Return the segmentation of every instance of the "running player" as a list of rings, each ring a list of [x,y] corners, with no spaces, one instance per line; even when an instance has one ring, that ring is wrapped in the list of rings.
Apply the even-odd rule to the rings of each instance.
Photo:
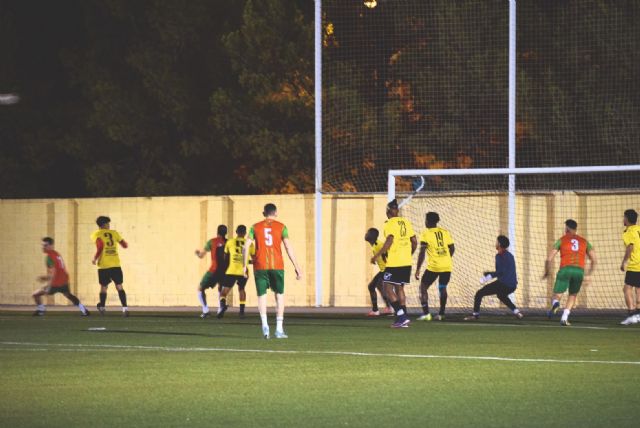
[[[428,261],[427,268],[423,274],[420,286],[420,296],[423,313],[424,314],[417,319],[423,321],[430,321],[432,317],[429,311],[428,294],[428,289],[437,278],[440,301],[440,308],[439,313],[436,317],[437,320],[443,320],[445,315],[445,311],[448,295],[447,290],[447,286],[450,280],[452,269],[452,257],[455,251],[453,239],[448,231],[437,226],[440,219],[438,213],[432,212],[428,212],[425,217],[425,222],[426,228],[422,233],[420,239],[420,247],[415,275],[415,279],[419,279],[420,271],[423,262],[425,258],[425,251],[428,255]]]
[[[99,216],[96,221],[99,229],[91,234],[91,239],[95,244],[97,250],[93,258],[92,263],[98,266],[98,277],[100,286],[99,301],[97,308],[100,314],[104,314],[107,295],[107,289],[109,284],[113,281],[117,290],[122,307],[123,316],[129,316],[126,293],[123,287],[123,276],[118,251],[118,244],[123,248],[127,248],[128,244],[117,231],[110,229],[110,218],[105,216]]]
[[[254,275],[258,298],[258,306],[261,319],[263,336],[266,340],[271,336],[267,318],[267,302],[266,293],[269,288],[275,293],[277,314],[276,319],[276,328],[275,337],[281,339],[287,338],[283,328],[285,302],[284,293],[284,264],[282,254],[281,245],[284,245],[287,255],[294,266],[297,280],[302,279],[302,271],[297,262],[290,241],[287,227],[282,223],[276,221],[277,213],[277,208],[273,203],[269,203],[264,206],[263,214],[266,219],[253,225],[250,230],[243,251],[243,269],[245,277],[249,277],[247,266],[249,259],[249,249],[255,242]]]
[[[90,316],[89,312],[76,296],[72,294],[69,289],[69,276],[66,270],[64,261],[59,253],[54,250],[54,240],[49,237],[42,238],[42,251],[46,254],[45,263],[47,267],[47,275],[39,276],[37,279],[47,284],[40,289],[35,291],[32,296],[36,304],[36,311],[32,314],[35,316],[41,316],[45,314],[45,306],[42,302],[41,296],[46,295],[53,295],[57,293],[61,293],[76,306],[79,308],[83,316]]]
[[[244,276],[243,267],[243,251],[245,243],[245,236],[247,231],[245,225],[239,225],[236,229],[237,237],[227,240],[224,248],[225,262],[228,266],[221,284],[220,309],[216,317],[221,319],[228,308],[226,301],[226,297],[234,285],[238,283],[240,306],[239,316],[243,319],[245,310],[246,298],[246,293],[245,288],[248,278]],[[255,255],[255,248],[253,245],[248,252],[251,256]]]
[[[386,214],[388,218],[384,227],[385,242],[381,249],[370,259],[373,264],[385,253],[389,254],[383,277],[384,291],[396,313],[396,319],[391,328],[404,328],[409,326],[410,321],[407,315],[406,300],[404,285],[410,283],[411,275],[412,255],[417,247],[417,240],[410,221],[398,215],[400,210],[395,199],[387,204]]]
[[[565,234],[559,239],[555,243],[553,247],[550,251],[545,264],[545,270],[543,279],[549,275],[550,267],[556,254],[560,252],[561,260],[560,268],[557,274],[553,292],[551,308],[548,312],[549,319],[558,311],[562,294],[568,290],[569,294],[561,319],[561,325],[566,326],[571,326],[568,318],[576,300],[577,295],[580,290],[585,275],[584,270],[587,256],[590,261],[590,267],[587,276],[591,274],[596,264],[595,253],[591,244],[584,238],[577,234],[577,222],[569,218],[565,223]]]
[[[207,302],[205,291],[208,288],[213,288],[214,292],[217,284],[220,289],[226,267],[224,257],[224,249],[226,242],[227,226],[220,224],[217,228],[217,236],[207,241],[202,249],[196,249],[195,254],[202,259],[209,251],[211,255],[211,264],[207,272],[204,274],[198,287],[198,298],[202,308],[201,318],[206,318],[210,315],[210,311]],[[219,301],[218,310],[220,314],[222,307]],[[219,299],[221,290],[218,293]]]
[[[623,224],[626,228],[623,234],[623,240],[625,247],[625,253],[620,268],[621,271],[626,271],[625,278],[625,284],[623,290],[628,311],[628,317],[620,323],[623,325],[636,324],[640,322],[640,228],[637,224],[638,213],[634,209],[629,209],[624,212]]]
[[[374,277],[368,285],[368,288],[372,305],[372,309],[368,312],[367,316],[372,317],[376,317],[380,315],[380,312],[377,301],[377,292],[379,292],[385,303],[385,309],[381,312],[384,314],[393,314],[389,301],[383,292],[383,275],[386,265],[387,254],[383,254],[377,260],[379,271]],[[379,232],[377,228],[370,228],[366,233],[364,239],[371,245],[374,256],[380,249],[382,247],[383,243],[378,240]]]

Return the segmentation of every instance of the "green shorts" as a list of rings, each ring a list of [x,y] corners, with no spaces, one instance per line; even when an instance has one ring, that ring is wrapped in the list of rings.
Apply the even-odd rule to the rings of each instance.
[[[557,294],[561,294],[569,290],[569,294],[576,294],[580,291],[582,282],[584,277],[584,269],[574,266],[565,266],[559,270],[557,274],[553,292]]]
[[[214,273],[207,271],[202,278],[200,285],[201,289],[211,288],[215,288],[216,285],[221,284],[224,277],[224,274],[216,272]]]
[[[284,270],[258,270],[254,272],[257,294],[259,296],[265,295],[269,289],[278,294],[284,294]]]
[[[45,291],[47,295],[53,295],[57,293],[70,293],[68,284],[64,284],[66,285],[56,286],[51,286],[45,287]]]

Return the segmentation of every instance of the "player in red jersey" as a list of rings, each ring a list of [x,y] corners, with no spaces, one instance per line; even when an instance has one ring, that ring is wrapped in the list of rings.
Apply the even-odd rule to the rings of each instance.
[[[209,251],[211,255],[211,264],[207,272],[204,274],[198,287],[198,298],[202,307],[202,314],[199,316],[204,319],[209,316],[209,309],[206,298],[205,290],[208,288],[215,288],[217,284],[219,286],[218,295],[218,299],[220,299],[220,289],[222,285],[222,281],[225,275],[226,265],[224,255],[224,249],[226,241],[226,235],[228,230],[226,225],[219,225],[217,229],[217,236],[207,241],[202,249],[196,249],[195,253],[199,258],[203,258]],[[219,303],[218,312],[222,307]]]
[[[37,279],[47,284],[43,287],[35,291],[32,296],[37,306],[34,316],[41,316],[45,314],[45,306],[42,302],[41,296],[46,295],[53,295],[57,293],[61,293],[75,305],[79,308],[83,316],[88,316],[89,312],[76,296],[70,293],[69,288],[69,276],[65,267],[64,261],[58,252],[54,251],[54,240],[49,237],[42,238],[42,250],[46,255],[45,261],[47,268],[47,275],[39,276]]]

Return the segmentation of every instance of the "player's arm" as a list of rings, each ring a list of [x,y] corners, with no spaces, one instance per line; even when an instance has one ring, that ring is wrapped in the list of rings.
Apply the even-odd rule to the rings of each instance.
[[[542,279],[546,279],[550,273],[552,263],[556,255],[559,251],[559,249],[554,247],[549,251],[547,259],[545,261],[545,266],[544,275],[543,273]]]
[[[455,251],[455,245],[453,244],[449,244],[451,245],[448,245],[450,256],[453,256]]]
[[[243,248],[243,269],[244,275],[247,279],[248,277],[248,268],[250,248],[254,241],[253,239],[247,236],[245,239],[245,244]]]
[[[128,249],[128,243],[123,239],[122,238],[119,242],[119,243],[121,247],[126,249],[127,247]]]
[[[94,264],[95,265],[100,258],[103,252],[104,248],[104,243],[101,238],[97,238],[95,242],[96,246],[96,252],[92,260],[92,264]]]
[[[418,256],[417,265],[415,275],[415,279],[419,279],[420,271],[425,258],[426,249],[427,247],[427,243],[425,242],[420,242],[420,248]]]
[[[634,244],[628,244],[626,248],[625,252],[620,268],[620,270],[624,272],[626,269],[626,267],[634,248]]]
[[[411,244],[411,254],[413,255],[418,245],[417,239],[415,235],[414,235],[410,238]]]
[[[295,256],[292,245],[291,244],[288,238],[283,238],[282,241],[283,243],[288,256],[294,266],[296,274],[296,279],[299,280],[302,278],[302,271],[297,262]]]
[[[376,263],[377,259],[383,254],[388,252],[389,249],[393,243],[393,235],[388,235],[382,247],[371,259],[371,263]]]
[[[597,264],[595,251],[592,249],[588,249],[586,254],[590,261],[590,266],[587,274],[585,275],[591,275],[595,268],[596,264]]]

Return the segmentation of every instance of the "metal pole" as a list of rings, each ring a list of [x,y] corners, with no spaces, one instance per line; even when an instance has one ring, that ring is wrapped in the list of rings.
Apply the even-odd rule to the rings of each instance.
[[[315,0],[315,307],[321,307],[323,302],[322,263],[322,0]]]
[[[509,168],[516,168],[516,0],[510,0],[509,5],[509,88],[508,136]],[[516,250],[516,227],[515,223],[516,215],[516,174],[510,174],[508,188],[508,233],[511,244],[511,250],[515,256]]]

